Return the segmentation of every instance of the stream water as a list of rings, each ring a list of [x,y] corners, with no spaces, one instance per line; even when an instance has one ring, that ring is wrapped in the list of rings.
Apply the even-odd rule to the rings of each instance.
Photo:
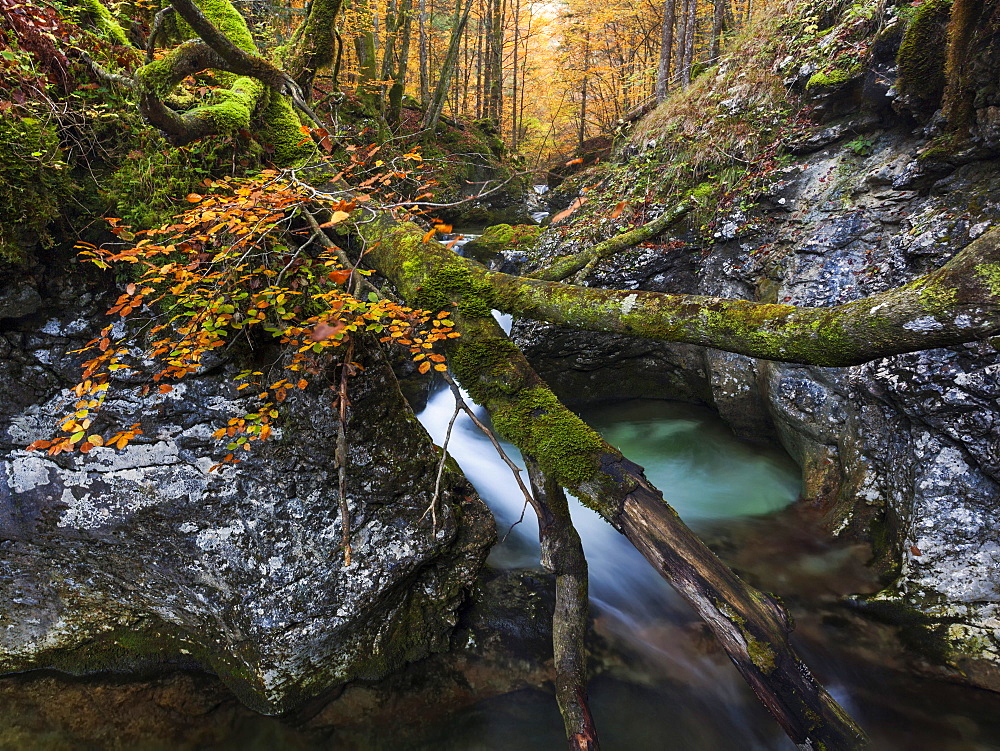
[[[798,504],[799,470],[783,452],[742,443],[707,409],[667,401],[637,400],[587,407],[581,416],[639,465],[684,519],[751,583],[782,596],[797,620],[796,645],[823,683],[871,734],[876,749],[967,751],[1000,749],[1000,696],[917,676],[905,667],[894,631],[856,616],[840,603],[840,595],[877,589],[864,566],[864,550],[825,542],[813,518]],[[761,706],[691,611],[624,538],[594,513],[571,500],[590,567],[592,608],[598,633],[622,659],[591,683],[591,701],[604,749],[672,749],[714,751],[794,748]],[[484,702],[454,718],[420,749],[552,749],[564,746],[561,724],[552,694],[526,690]],[[537,525],[529,510],[517,525],[524,503],[505,464],[464,414],[456,422],[448,449],[495,513],[503,542],[493,550],[494,566],[538,566]],[[455,406],[450,391],[439,390],[419,418],[440,445]],[[518,460],[517,450],[506,444],[505,451]]]

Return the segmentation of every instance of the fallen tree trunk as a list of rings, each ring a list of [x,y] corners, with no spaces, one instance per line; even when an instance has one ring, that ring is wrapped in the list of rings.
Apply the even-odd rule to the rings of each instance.
[[[694,203],[690,198],[665,212],[655,219],[645,224],[601,242],[576,254],[559,258],[547,267],[526,275],[528,278],[556,282],[564,280],[581,271],[580,277],[585,277],[588,271],[598,262],[603,259],[657,236],[670,226],[678,221],[693,209]]]
[[[494,272],[435,243],[422,243],[419,236],[412,240],[421,246],[400,251],[411,263],[390,278],[399,285],[427,285],[429,289],[449,289],[449,279],[462,277],[469,288],[478,286],[477,303],[523,317],[584,330],[632,335],[651,339],[695,344],[770,360],[834,367],[853,365],[892,355],[975,341],[1000,334],[1000,229],[993,229],[977,239],[940,268],[905,285],[849,303],[825,308],[801,307],[704,296],[582,287]],[[467,305],[471,298],[465,291],[456,288]],[[397,242],[412,245],[411,239],[401,238]]]
[[[774,599],[739,580],[682,521],[645,477],[642,471],[562,405],[496,323],[485,300],[492,283],[483,270],[449,261],[446,249],[434,242],[424,242],[422,229],[384,215],[363,226],[368,261],[391,282],[411,305],[440,308],[455,307],[454,319],[462,336],[449,347],[449,366],[476,402],[487,408],[498,431],[536,461],[543,472],[605,518],[637,547],[656,569],[678,590],[710,628],[759,698],[800,749],[852,749],[864,746],[865,735],[847,714],[815,680],[789,644],[790,623],[783,608]]]

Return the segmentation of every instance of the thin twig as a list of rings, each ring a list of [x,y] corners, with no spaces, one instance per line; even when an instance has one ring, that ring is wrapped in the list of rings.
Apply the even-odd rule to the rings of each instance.
[[[351,564],[352,550],[350,542],[351,533],[350,516],[346,492],[347,444],[346,432],[348,393],[347,384],[353,351],[354,339],[349,339],[346,353],[341,368],[339,391],[339,422],[335,456],[337,461],[338,469],[339,499],[339,509],[342,525],[342,545],[344,552],[344,565],[348,568]]]
[[[455,409],[448,426],[442,447],[442,453],[437,470],[434,490],[431,502],[428,508],[421,517],[419,521],[423,521],[430,512],[432,521],[432,531],[436,533],[436,508],[440,493],[440,485],[447,456],[447,450],[456,420],[461,411],[461,404],[456,400]]]
[[[443,373],[443,377],[449,385],[458,405],[470,418],[473,422],[488,438],[502,459],[511,470],[518,486],[525,498],[526,503],[530,504],[537,514],[541,512],[531,493],[521,478],[522,469],[515,464],[504,451],[494,433],[476,416],[474,412],[465,401],[457,384],[448,373]]]

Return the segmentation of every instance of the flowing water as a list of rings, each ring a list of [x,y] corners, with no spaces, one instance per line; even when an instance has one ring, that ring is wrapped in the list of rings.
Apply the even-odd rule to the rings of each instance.
[[[645,467],[647,475],[684,519],[751,583],[782,595],[797,619],[796,645],[822,682],[871,734],[876,749],[968,751],[1000,750],[1000,698],[990,693],[915,677],[907,670],[893,630],[855,616],[838,601],[841,595],[878,589],[863,565],[863,549],[826,542],[807,510],[794,503],[800,491],[799,470],[784,453],[742,443],[707,409],[667,401],[635,400],[588,407],[581,415],[632,460]],[[591,683],[592,706],[604,749],[675,749],[713,751],[793,748],[689,609],[628,542],[599,517],[571,499],[574,521],[580,532],[590,566],[592,610],[598,632],[620,659]],[[454,718],[420,749],[555,749],[563,746],[561,725],[553,696],[539,691],[524,691],[484,702]],[[506,567],[538,566],[537,526],[529,508],[520,524],[524,503],[505,464],[464,414],[456,422],[448,449],[495,513],[503,542],[494,549],[490,563]],[[438,390],[419,418],[440,445],[455,407],[449,390]],[[518,462],[517,450],[504,443],[505,451]]]

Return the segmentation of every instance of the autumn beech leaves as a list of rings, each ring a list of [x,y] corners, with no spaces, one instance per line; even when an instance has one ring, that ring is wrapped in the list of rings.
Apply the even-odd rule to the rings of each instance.
[[[32,442],[30,450],[46,450],[51,455],[106,446],[122,449],[142,431],[138,424],[107,436],[98,428],[99,414],[116,371],[149,368],[152,383],[142,387],[143,392],[169,393],[177,382],[199,370],[207,353],[233,346],[262,332],[280,343],[284,355],[268,370],[247,369],[237,375],[237,390],[254,396],[255,406],[214,433],[227,452],[220,463],[237,462],[239,452],[249,450],[253,441],[269,438],[279,405],[291,391],[304,389],[340,359],[339,348],[365,331],[406,348],[422,373],[446,370],[445,357],[434,350],[436,343],[459,336],[448,313],[410,308],[380,296],[369,283],[367,296],[361,296],[362,280],[372,272],[346,266],[344,251],[332,244],[323,230],[348,220],[356,205],[343,201],[317,210],[302,187],[270,170],[253,179],[231,178],[206,182],[206,194],[192,193],[185,198],[192,206],[163,227],[135,232],[115,219],[108,220],[114,233],[125,243],[111,249],[80,242],[81,256],[104,269],[115,267],[133,277],[107,313],[123,322],[108,325],[79,352],[90,356],[83,364],[81,380],[72,391],[72,411],[61,423],[59,437]]]

